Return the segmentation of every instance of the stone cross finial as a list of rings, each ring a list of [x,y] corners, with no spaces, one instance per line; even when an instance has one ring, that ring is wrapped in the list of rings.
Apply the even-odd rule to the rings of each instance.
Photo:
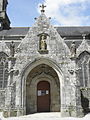
[[[45,9],[43,8],[47,7],[43,4],[39,6],[43,9],[41,9],[41,13],[44,13],[45,11]]]

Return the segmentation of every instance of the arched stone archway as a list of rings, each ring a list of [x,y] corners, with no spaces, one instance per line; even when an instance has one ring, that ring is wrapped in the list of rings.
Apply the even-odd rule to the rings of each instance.
[[[60,100],[61,102],[60,95],[60,85],[59,78],[57,74],[53,68],[45,64],[41,64],[37,66],[31,70],[27,77],[26,84],[26,114],[28,114],[38,112],[37,105],[38,107],[37,98],[38,98],[37,95],[38,95],[37,92],[37,87],[38,83],[42,81],[46,81],[50,83],[50,102],[49,100],[50,104],[50,110],[48,111],[52,112],[50,111],[56,112],[58,111],[59,113],[61,104]],[[42,112],[45,110],[41,111]]]
[[[54,87],[57,85],[59,89],[56,91],[60,91],[56,93],[59,93],[58,98],[59,96],[59,100],[60,106],[58,107],[58,105],[55,106],[57,107],[60,109],[57,111],[61,111],[62,114],[63,110],[62,112],[63,97],[64,96],[63,92],[64,76],[61,69],[58,65],[56,61],[52,60],[53,59],[46,58],[42,57],[44,58],[37,58],[33,61],[27,64],[23,69],[20,74],[20,81],[17,82],[18,89],[17,92],[16,101],[16,105],[22,106],[23,109],[22,112],[23,115],[25,115],[27,114],[25,113],[30,114],[26,112],[26,105],[27,107],[26,102],[27,104],[26,97],[27,99],[26,95],[27,96],[26,92],[27,94],[26,90],[27,92],[27,85],[30,85],[32,81],[34,81],[35,79],[36,77],[34,76],[33,78],[35,78],[30,80],[30,79],[27,79],[32,77],[30,76],[31,77],[27,77],[30,75],[31,71],[33,74],[34,72],[32,72],[33,70],[35,68],[40,65],[44,64],[48,66],[54,70],[54,71],[58,77],[58,79],[57,80],[53,80],[53,78],[53,77],[48,75],[48,74],[43,73],[39,75],[38,76],[39,79],[36,80],[37,81],[39,82],[40,80],[40,78],[43,74],[43,76],[45,75],[48,81],[51,82],[50,80],[52,79],[52,81],[54,81],[55,82]],[[37,106],[34,106],[34,111],[30,112],[31,113],[37,112]],[[50,107],[53,109],[50,111],[55,111],[54,108]],[[36,102],[34,102],[34,105],[36,105]],[[52,90],[54,90],[53,87],[52,85]],[[54,101],[53,104],[55,105]],[[51,78],[51,79],[48,78],[52,77]],[[28,80],[30,81],[29,83]],[[36,83],[37,83],[37,82],[33,82]],[[33,86],[32,89],[34,88]],[[20,114],[19,112],[18,114]],[[19,82],[21,83],[18,83]]]

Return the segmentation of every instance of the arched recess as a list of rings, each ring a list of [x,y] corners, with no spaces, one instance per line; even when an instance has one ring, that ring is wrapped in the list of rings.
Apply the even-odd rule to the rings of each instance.
[[[8,80],[7,82],[8,78],[8,55],[6,53],[2,52],[0,52],[0,88],[3,89],[7,87],[7,84]]]
[[[90,112],[89,105],[90,104],[89,97],[89,93],[88,88],[86,91],[85,89],[90,87],[90,53],[86,51],[82,52],[79,56],[77,60],[77,62],[79,69],[78,74],[78,78],[80,82],[80,84],[81,90],[80,88],[81,96],[81,104],[83,111],[84,114],[86,114]]]
[[[89,86],[90,82],[89,78],[90,74],[90,64],[89,66],[90,58],[90,53],[86,51],[82,52],[79,56],[77,60],[77,63],[80,69],[79,70],[78,77],[80,82],[80,86],[83,87],[89,87],[90,85]]]
[[[38,82],[42,81],[43,80],[48,81],[50,83],[51,87],[51,91],[53,94],[52,93],[51,98],[50,111],[60,111],[62,95],[62,81],[64,77],[63,76],[62,72],[60,68],[56,63],[56,62],[53,61],[49,59],[45,58],[40,58],[38,59],[37,59],[33,62],[27,65],[27,66],[22,73],[22,77],[21,82],[22,91],[21,95],[22,97],[21,102],[23,109],[24,107],[24,111],[23,115],[24,114],[28,113],[26,114],[37,112],[37,101],[36,96],[37,92],[36,91]],[[47,71],[47,70],[37,75],[37,72],[35,72],[35,70],[38,71],[36,70],[41,66],[47,66],[47,68],[49,68],[56,74],[49,75]],[[27,91],[34,91],[34,95],[31,94],[33,93],[29,93],[32,95],[28,97],[32,98],[32,100],[28,99],[27,98]],[[26,100],[32,101],[29,110],[26,108],[27,104],[28,103],[30,103]],[[32,73],[34,73],[36,74],[32,77]],[[52,76],[55,75],[56,75],[56,79]],[[36,97],[35,98],[30,97],[32,96]],[[28,89],[27,85],[28,87],[29,85],[29,90]],[[42,68],[42,69],[46,70],[43,68]],[[31,77],[32,79],[30,80]],[[57,100],[54,99],[59,99]]]
[[[40,110],[38,110],[38,106],[37,102],[39,101],[37,101],[38,95],[37,86],[39,82],[46,81],[50,83],[50,101],[46,101],[49,102],[50,102],[50,110],[47,111],[51,111],[55,112],[60,111],[60,84],[59,79],[57,73],[53,70],[54,69],[45,64],[41,64],[37,66],[33,69],[31,71],[27,77],[26,86],[26,114],[34,113],[39,111],[40,113]],[[41,91],[41,96],[38,97],[45,97],[42,94],[43,91],[41,89],[40,93]],[[46,110],[41,110],[41,112],[46,112]],[[41,104],[42,106],[42,103]]]

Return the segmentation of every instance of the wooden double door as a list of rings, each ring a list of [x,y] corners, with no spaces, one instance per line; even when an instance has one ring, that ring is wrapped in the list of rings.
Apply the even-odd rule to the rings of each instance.
[[[46,81],[40,81],[37,85],[37,112],[50,112],[50,83]]]

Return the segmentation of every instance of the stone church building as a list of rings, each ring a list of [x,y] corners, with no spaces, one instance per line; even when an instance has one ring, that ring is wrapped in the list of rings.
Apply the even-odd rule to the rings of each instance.
[[[4,111],[3,112],[4,117],[13,116],[25,115],[40,112],[61,112],[62,117],[69,116],[81,117],[90,112],[90,27],[60,27],[62,26],[54,27],[50,22],[50,18],[46,17],[44,8],[45,6],[41,4],[41,13],[39,17],[35,21],[34,25],[31,27],[10,27],[10,21],[8,17],[6,12],[6,8],[8,3],[7,0],[0,0],[0,24],[1,22],[0,31],[0,111]]]

